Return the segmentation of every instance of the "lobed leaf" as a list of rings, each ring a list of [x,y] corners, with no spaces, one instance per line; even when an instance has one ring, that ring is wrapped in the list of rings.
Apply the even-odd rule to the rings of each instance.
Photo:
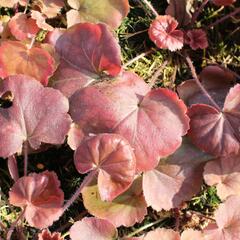
[[[135,173],[136,162],[134,154],[132,148],[126,140],[122,136],[115,134],[100,134],[95,136],[87,138],[83,140],[75,152],[74,157],[74,163],[79,173],[86,173],[90,171],[96,170],[98,173],[98,187],[100,195],[102,200],[111,201],[116,197],[129,188],[134,179]]]
[[[24,215],[30,226],[41,229],[52,225],[54,221],[58,220],[62,210],[62,205],[64,201],[64,194],[60,187],[60,183],[57,176],[54,172],[45,171],[39,174],[33,173],[27,176],[18,179],[11,189],[9,193],[9,200],[12,205],[24,208],[25,210]]]
[[[158,48],[165,49],[169,49],[170,51],[174,51],[178,50],[182,48],[184,43],[183,32],[180,30],[176,30],[178,23],[174,18],[169,15],[165,15],[161,16],[158,16],[151,24],[148,31],[150,39],[155,43]]]
[[[13,97],[12,107],[4,108],[0,108],[0,122],[1,126],[0,133],[0,157],[7,157],[21,151],[23,142],[27,141],[31,148],[38,149],[42,143],[57,144],[62,144],[70,127],[71,121],[71,117],[67,114],[68,110],[68,100],[57,90],[49,88],[45,88],[37,81],[29,77],[22,75],[18,75],[7,78],[3,81],[0,87],[0,96],[10,90]]]
[[[61,234],[57,232],[55,232],[51,233],[48,229],[46,231],[46,229],[44,230],[40,233],[38,235],[38,240],[64,240],[63,236],[62,238],[61,235]]]

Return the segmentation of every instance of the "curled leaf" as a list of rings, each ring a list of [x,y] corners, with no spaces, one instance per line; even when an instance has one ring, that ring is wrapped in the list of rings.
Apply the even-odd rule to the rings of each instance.
[[[61,210],[64,199],[64,194],[60,187],[60,183],[57,177],[57,175],[53,172],[46,171],[38,174],[34,173],[29,175],[18,179],[11,189],[9,193],[9,200],[12,205],[25,208],[24,216],[30,225],[39,229],[48,227],[52,225],[54,221],[58,220],[61,213]]]
[[[53,31],[54,28],[50,25],[46,23],[46,17],[44,15],[37,11],[32,10],[31,13],[32,20],[33,18],[36,22],[37,26],[41,29],[48,31]]]
[[[57,232],[55,232],[51,233],[50,231],[45,229],[46,230],[44,230],[40,233],[38,235],[38,240],[65,240],[63,239],[65,238],[61,237],[61,234]]]

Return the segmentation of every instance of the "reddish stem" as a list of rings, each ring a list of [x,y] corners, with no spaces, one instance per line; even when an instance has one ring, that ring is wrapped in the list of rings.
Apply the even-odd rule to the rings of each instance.
[[[198,86],[204,94],[209,100],[218,111],[221,112],[221,110],[217,103],[215,101],[209,94],[205,88],[203,86],[199,80],[194,66],[193,67],[192,61],[189,56],[186,56],[186,60],[189,66],[192,73],[192,75],[196,82]]]
[[[237,14],[240,13],[240,7],[239,7],[235,9],[236,10],[224,16],[208,26],[207,29],[207,30],[215,26],[231,17],[232,17]]]
[[[96,174],[97,172],[97,170],[94,170],[88,174],[84,179],[80,186],[73,195],[66,203],[63,207],[63,211],[62,214],[68,209],[79,196],[84,187],[91,183],[91,182]]]

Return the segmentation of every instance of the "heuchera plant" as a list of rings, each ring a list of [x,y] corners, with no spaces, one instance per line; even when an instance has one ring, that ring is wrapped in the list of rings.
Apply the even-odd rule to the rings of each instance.
[[[57,232],[50,232],[47,228],[51,227],[81,195],[85,207],[93,217],[86,217],[72,224],[69,233],[71,240],[112,240],[118,238],[117,226],[131,226],[142,221],[147,214],[147,206],[157,211],[178,209],[200,191],[203,179],[208,186],[216,186],[218,195],[223,202],[215,212],[215,220],[202,230],[190,229],[180,232],[176,224],[176,230],[158,228],[138,237],[130,234],[121,240],[188,240],[192,239],[203,240],[237,240],[240,235],[239,211],[240,207],[240,167],[239,163],[240,137],[240,85],[236,84],[237,74],[221,66],[206,66],[198,76],[187,52],[199,49],[205,49],[209,46],[206,30],[195,27],[196,20],[208,1],[196,8],[191,1],[170,0],[165,15],[160,15],[147,0],[142,1],[153,13],[155,17],[149,27],[149,36],[158,48],[178,52],[180,56],[184,57],[191,71],[193,79],[187,80],[178,86],[177,92],[164,88],[154,88],[135,73],[125,70],[121,62],[121,48],[112,30],[119,27],[130,8],[127,0],[109,1],[46,0],[20,1],[13,0],[9,1],[0,0],[0,6],[14,9],[14,16],[1,22],[0,63],[0,157],[7,158],[9,173],[14,182],[9,192],[9,204],[21,208],[19,216],[4,232],[6,240],[10,240],[16,227],[25,220],[29,226],[39,229],[38,240],[63,240],[64,236]],[[61,145],[66,141],[74,151],[73,162],[78,173],[86,176],[71,198],[64,202],[64,195],[57,173],[48,170],[38,173],[28,173],[28,155],[36,151],[43,151],[46,145]],[[56,29],[50,24],[52,19],[59,16],[63,7],[67,8],[65,29]],[[236,1],[211,0],[214,5],[228,6]],[[23,156],[23,176],[20,175],[18,159],[19,154]],[[36,41],[41,33],[46,33],[45,41]],[[240,11],[236,9],[229,17]],[[218,23],[226,19],[218,19]]]

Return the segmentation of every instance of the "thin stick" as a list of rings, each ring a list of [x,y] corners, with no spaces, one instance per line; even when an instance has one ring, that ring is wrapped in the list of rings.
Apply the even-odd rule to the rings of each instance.
[[[140,0],[147,5],[147,6],[157,18],[159,15],[158,13],[152,5],[148,0]]]
[[[125,68],[133,63],[146,56],[150,54],[151,53],[153,53],[153,50],[152,49],[147,51],[143,53],[142,53],[139,55],[138,55],[123,65],[123,68]]]
[[[32,48],[34,44],[36,39],[35,36],[31,39],[31,42],[29,46],[28,45],[28,49],[31,49]]]
[[[28,162],[28,143],[26,142],[24,142],[23,145],[24,160],[24,176],[27,176]]]
[[[218,105],[215,101],[209,94],[205,88],[203,86],[199,80],[194,66],[193,67],[192,61],[189,56],[186,56],[186,60],[192,73],[192,75],[196,82],[198,86],[205,95],[210,101],[217,110],[221,112],[222,111]]]
[[[232,17],[237,14],[240,13],[240,7],[236,8],[236,10],[224,16],[213,23],[211,24],[206,28],[207,30],[215,26],[231,17]]]
[[[95,169],[94,171],[90,172],[85,178],[78,189],[76,191],[73,195],[66,203],[63,207],[63,213],[68,209],[79,196],[83,188],[89,184],[93,179],[97,172]]]
[[[168,62],[166,59],[157,71],[156,71],[150,80],[149,83],[150,88],[152,88],[155,84],[157,79],[160,75],[161,74],[163,69],[165,68],[168,63]]]
[[[24,10],[24,14],[26,14],[28,8],[29,2],[29,0],[27,0],[26,5]]]
[[[156,221],[145,225],[131,233],[126,236],[128,237],[132,237],[137,234],[140,233],[145,230],[153,226],[158,224],[159,223],[163,222],[167,219],[160,219],[156,220]]]
[[[21,213],[18,217],[11,225],[11,226],[8,231],[7,236],[7,240],[11,240],[11,236],[13,232],[19,221],[23,218],[26,208],[24,208]]]
[[[195,13],[194,11],[194,13],[191,20],[191,24],[194,24],[200,14],[209,1],[210,0],[204,0],[200,6],[197,10]]]

